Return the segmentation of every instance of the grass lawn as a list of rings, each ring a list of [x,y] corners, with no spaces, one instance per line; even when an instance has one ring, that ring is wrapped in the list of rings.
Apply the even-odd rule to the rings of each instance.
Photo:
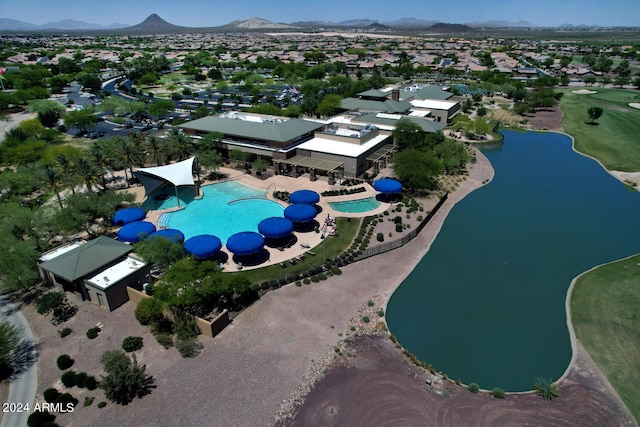
[[[620,89],[604,89],[600,87],[590,87],[589,90],[597,91],[597,94],[574,94],[571,89],[563,89],[564,96],[561,101],[561,109],[563,113],[562,124],[564,130],[575,138],[575,149],[602,162],[607,169],[612,170],[632,172],[640,171],[640,141],[637,137],[640,133],[640,109],[629,108],[629,103],[640,102],[640,92]],[[603,115],[593,124],[589,124],[590,120],[587,111],[591,106],[600,106],[603,110]]]
[[[320,245],[311,249],[317,256],[306,256],[303,261],[299,261],[294,265],[286,263],[287,268],[283,268],[276,264],[263,268],[232,273],[230,274],[244,275],[253,283],[260,283],[269,280],[292,275],[300,272],[305,271],[314,266],[321,265],[324,261],[324,248],[325,242]],[[325,241],[326,243],[326,253],[327,259],[334,258],[344,252],[350,245],[359,230],[361,222],[360,218],[354,218],[350,220],[346,218],[336,218],[339,235],[336,237],[327,237]]]
[[[636,256],[599,267],[579,278],[574,288],[571,298],[571,318],[577,337],[620,395],[636,419],[640,422],[640,324],[640,254]]]

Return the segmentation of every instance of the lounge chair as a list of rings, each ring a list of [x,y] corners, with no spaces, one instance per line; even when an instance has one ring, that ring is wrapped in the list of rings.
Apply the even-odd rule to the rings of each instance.
[[[316,256],[316,253],[312,251],[307,251],[306,254],[308,254],[312,256]]]
[[[286,264],[282,263],[284,262],[279,262],[279,264],[281,267],[282,268],[286,268]]]

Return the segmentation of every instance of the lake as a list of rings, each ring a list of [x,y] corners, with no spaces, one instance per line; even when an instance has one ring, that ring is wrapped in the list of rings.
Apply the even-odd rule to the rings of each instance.
[[[566,322],[565,301],[568,288],[573,278],[591,267],[640,252],[640,194],[630,190],[611,176],[596,162],[573,151],[570,138],[564,134],[503,131],[505,138],[503,146],[483,151],[496,171],[492,182],[470,194],[452,209],[430,250],[390,298],[386,313],[389,329],[407,349],[453,379],[461,379],[464,384],[475,382],[485,389],[500,387],[507,391],[529,391],[538,377],[560,378],[571,360],[571,346]]]

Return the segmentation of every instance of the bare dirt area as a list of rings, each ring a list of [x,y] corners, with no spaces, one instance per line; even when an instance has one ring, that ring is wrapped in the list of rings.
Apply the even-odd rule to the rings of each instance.
[[[633,426],[637,423],[611,392],[601,373],[581,347],[576,359],[568,373],[560,382],[561,396],[553,401],[547,401],[532,393],[507,394],[504,399],[493,398],[489,392],[470,393],[466,388],[434,376],[409,362],[386,336],[361,336],[351,341],[351,357],[343,356],[337,360],[322,380],[318,382],[293,419],[281,422],[278,426],[383,426],[387,425],[424,426],[522,426],[526,425],[549,426]],[[428,385],[426,379],[432,380]]]
[[[4,139],[6,132],[13,128],[18,126],[22,121],[37,117],[35,113],[31,113],[27,110],[19,113],[14,113],[4,116],[0,120],[0,140]]]
[[[542,130],[551,130],[562,131],[561,119],[562,115],[559,105],[550,108],[537,110],[535,113],[528,113],[524,116],[530,124],[532,128]]]

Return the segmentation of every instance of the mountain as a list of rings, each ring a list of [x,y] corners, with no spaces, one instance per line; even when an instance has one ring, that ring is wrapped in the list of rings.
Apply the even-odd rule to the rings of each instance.
[[[93,30],[116,29],[126,27],[126,25],[116,23],[106,26],[74,20],[62,20],[39,25],[28,23],[22,21],[4,18],[0,18],[0,31],[26,31],[49,30]]]
[[[437,23],[425,29],[430,32],[441,33],[463,33],[476,31],[473,28],[466,25],[458,24],[441,23]]]
[[[516,22],[512,22],[497,20],[489,20],[491,21],[480,22],[476,21],[471,23],[467,23],[466,25],[476,28],[498,27],[503,28],[532,28],[537,26],[527,21],[521,20]]]
[[[166,21],[156,14],[154,13],[146,18],[143,22],[133,26],[123,28],[124,31],[129,32],[149,33],[150,34],[180,32],[190,29],[187,27],[177,26]]]
[[[348,20],[340,22],[334,25],[340,26],[355,27],[365,27],[379,22],[377,20],[365,19],[354,19],[352,20]]]
[[[403,18],[393,21],[383,22],[383,24],[392,27],[428,27],[433,25],[437,23],[437,21],[424,20],[410,17],[408,18]]]
[[[275,23],[271,21],[264,19],[255,17],[257,18],[253,18],[245,20],[237,20],[230,23],[225,26],[226,27],[234,28],[239,29],[288,29],[297,28],[294,26],[289,24],[279,23]]]

